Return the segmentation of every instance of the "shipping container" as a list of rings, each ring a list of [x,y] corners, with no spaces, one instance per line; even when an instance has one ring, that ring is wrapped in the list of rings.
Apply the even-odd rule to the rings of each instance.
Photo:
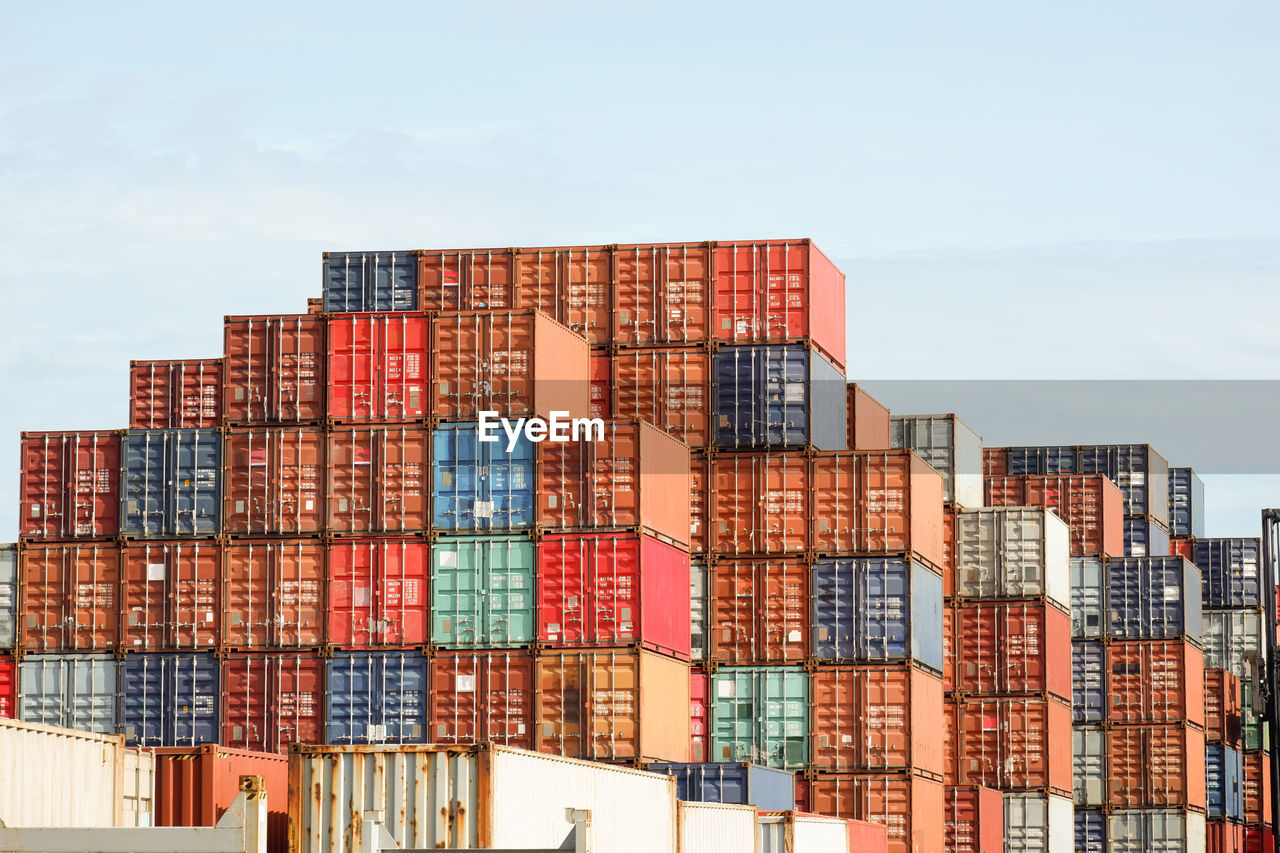
[[[653,348],[619,350],[611,358],[612,381],[611,409],[614,418],[646,420],[693,448],[704,448],[710,444],[712,385],[711,355],[707,349],[691,347],[657,347]]]
[[[1245,853],[1245,829],[1237,823],[1229,822],[1225,820],[1207,820],[1206,825],[1206,853]],[[1275,853],[1272,849],[1266,853]]]
[[[1126,516],[1124,522],[1124,546],[1125,556],[1135,557],[1150,556],[1171,556],[1169,533],[1158,521],[1149,516]]]
[[[407,744],[422,743],[428,740],[427,711],[429,684],[429,660],[419,651],[379,651],[371,652],[336,653],[326,661],[325,682],[326,686],[325,743],[339,746],[374,744]]]
[[[920,776],[903,773],[855,775],[818,774],[809,781],[810,808],[819,813],[879,824],[886,827],[889,853],[943,853],[945,829],[945,796],[943,783]]]
[[[460,536],[438,538],[431,544],[430,609],[432,616],[431,642],[443,648],[495,648],[524,646],[536,639],[535,601],[536,551],[532,539],[518,536]]]
[[[1107,784],[1108,764],[1106,752],[1107,741],[1104,729],[1099,726],[1084,726],[1076,725],[1072,731],[1073,785],[1073,801],[1076,807],[1092,807],[1105,808],[1107,804]]]
[[[18,647],[25,652],[47,652],[113,650],[118,648],[120,559],[120,548],[114,543],[86,543],[82,544],[22,545],[19,550]]]
[[[1201,641],[1202,631],[1199,570],[1181,557],[1113,558],[1107,565],[1109,636],[1114,639],[1171,639],[1184,638],[1197,642]],[[1206,646],[1206,666],[1220,669]]]
[[[1167,528],[1169,521],[1169,467],[1167,461],[1148,444],[1081,446],[1077,448],[1078,471],[1082,474],[1104,474],[1124,492],[1125,515],[1149,515]]]
[[[222,486],[222,435],[218,430],[128,430],[121,439],[120,531],[122,536],[144,538],[213,536],[221,531],[220,517]]]
[[[845,277],[810,240],[752,243],[716,243],[713,255],[714,288],[713,317],[715,340],[738,344],[775,343],[807,338],[841,371],[845,364]]]
[[[333,314],[327,318],[327,416],[338,422],[402,422],[422,420],[430,409],[430,331],[427,314],[401,312],[393,314]]]
[[[1225,669],[1242,680],[1251,678],[1255,667],[1260,666],[1264,657],[1266,636],[1264,632],[1266,621],[1265,614],[1261,609],[1249,610],[1207,610],[1203,611],[1203,640],[1205,667],[1211,669]]]
[[[1003,800],[1000,792],[992,789],[973,786],[948,786],[945,790],[945,849],[950,853],[1003,853],[1004,843],[1003,828]]]
[[[1242,754],[1242,795],[1244,823],[1251,825],[1270,825],[1272,818],[1272,780],[1270,763],[1271,758],[1268,752],[1253,751]]]
[[[1261,540],[1257,538],[1216,538],[1194,540],[1191,559],[1201,571],[1203,606],[1207,608],[1229,608],[1234,607],[1257,608],[1266,604],[1262,588],[1264,579],[1261,570]]]
[[[360,311],[413,311],[418,309],[418,260],[412,251],[369,251],[365,252],[324,252],[323,257],[323,309],[325,313]]]
[[[305,315],[227,317],[225,323],[224,385],[222,411],[224,424],[275,424],[320,423],[325,416],[325,323],[321,317]]]
[[[130,429],[184,428],[209,429],[221,426],[222,414],[222,361],[218,359],[196,360],[130,361]]]
[[[1194,539],[1186,538],[1171,537],[1170,542],[1170,555],[1175,556],[1182,556],[1190,561],[1194,562]]]
[[[955,597],[956,591],[956,556],[955,552],[956,534],[956,509],[954,505],[946,505],[943,510],[943,546],[944,560],[941,567],[944,581],[944,594],[949,598]]]
[[[213,541],[136,541],[126,543],[121,547],[120,628],[119,646],[125,651],[147,651],[212,648],[218,645],[222,609],[219,592],[222,561],[222,545]]]
[[[626,646],[635,644],[686,660],[690,657],[690,606],[686,594],[691,573],[688,552],[648,535],[628,533],[596,533],[588,534],[544,534],[537,542],[537,609],[539,642],[546,647]],[[807,574],[802,568],[799,573],[803,580]],[[804,614],[803,602],[797,607]]]
[[[288,848],[288,760],[285,756],[242,750],[209,744],[196,747],[162,748],[155,751],[155,826],[213,827],[240,793],[240,776],[245,775],[262,776],[267,802],[266,853],[285,853]]]
[[[690,563],[690,659],[695,662],[706,660],[709,652],[709,573],[705,560],[693,559]]]
[[[676,780],[676,797],[683,801],[745,805],[752,805],[763,811],[795,811],[795,773],[746,762],[682,763],[669,763],[657,762],[646,767],[651,772],[673,776]]]
[[[1206,824],[1204,814],[1192,811],[1151,809],[1135,809],[1112,812],[1108,819],[1109,853],[1202,853],[1206,848],[1205,828]]]
[[[1071,853],[1074,840],[1074,814],[1071,800],[1065,797],[1052,795],[1006,793],[1003,797],[1005,822],[1004,832],[1006,853]]]
[[[1003,507],[993,509],[966,510],[957,513],[956,534],[957,597],[965,599],[1020,598],[1045,598],[1066,612],[1071,610],[1068,528],[1056,515],[1046,509]]]
[[[942,585],[940,576],[923,564],[903,557],[859,557],[819,560],[813,564],[811,586],[812,612],[812,656],[818,660],[879,663],[914,661],[940,674],[942,670]]]
[[[1052,510],[1067,523],[1070,533],[1070,548],[1072,556],[1124,556],[1123,500],[1120,490],[1103,476],[1078,476],[1035,477],[1029,476],[990,478],[986,484],[986,502],[988,506],[1041,506]]]
[[[1263,715],[1265,708],[1265,700],[1255,688],[1253,682],[1247,679],[1240,679],[1241,735],[1241,748],[1246,751],[1271,750],[1270,727],[1263,725]]]
[[[440,531],[461,530],[508,530],[531,527],[535,524],[537,495],[536,453],[533,442],[522,436],[511,445],[504,435],[494,442],[479,440],[478,424],[444,424],[433,430],[431,439],[432,497],[431,526]]]
[[[92,732],[113,734],[118,731],[118,687],[119,661],[106,654],[62,654],[54,655],[28,654],[18,664],[18,718],[28,722]]]
[[[1106,646],[1107,670],[1108,720],[1113,723],[1156,723],[1188,721],[1202,728],[1205,722],[1203,653],[1196,646],[1185,640],[1111,642]]]
[[[1037,476],[1070,475],[1080,473],[1077,463],[1077,449],[1073,446],[1033,446],[1029,447],[1007,447],[1007,458],[1008,474],[1012,476],[1030,475]]]
[[[15,718],[18,714],[17,700],[18,694],[18,665],[12,654],[0,653],[0,718]]]
[[[613,391],[611,382],[612,370],[612,363],[610,355],[598,355],[593,353],[590,359],[590,404],[589,417],[601,419],[607,421],[613,419],[612,398]]]
[[[699,454],[692,456],[690,466],[690,550],[692,554],[705,554],[708,549],[708,532],[710,525],[708,514],[710,503],[709,485],[711,477],[709,460]]]
[[[710,720],[711,742],[710,761],[748,761],[786,769],[804,769],[809,763],[809,715],[811,687],[807,673],[798,666],[742,667],[729,666],[719,668],[710,677],[711,697]]]
[[[223,485],[223,531],[233,536],[247,534],[318,534],[325,528],[325,502],[324,498],[326,434],[318,428],[284,427],[267,429],[233,428],[225,431]]]
[[[1101,640],[1073,640],[1071,645],[1073,693],[1073,721],[1080,723],[1101,723],[1107,719],[1107,691],[1108,677],[1106,648]]]
[[[700,344],[708,341],[711,335],[711,245],[697,242],[668,245],[628,245],[615,247],[614,267],[612,343],[624,346],[654,346]]]
[[[1001,478],[1009,476],[1009,460],[1010,448],[991,448],[983,449],[983,467],[984,479],[997,477]]]
[[[757,853],[823,853],[827,851],[848,849],[849,831],[847,823],[843,819],[793,812],[759,814],[757,822]]]
[[[892,449],[890,438],[890,412],[886,407],[874,398],[858,383],[848,383],[846,407],[848,422],[846,449],[854,451],[882,451]]]
[[[536,748],[541,752],[577,758],[612,760],[688,761],[689,744],[689,664],[645,650],[617,649],[607,650],[545,652],[537,655],[534,714]]]
[[[683,853],[739,853],[743,851],[756,852],[757,810],[751,806],[739,806],[722,803],[708,803],[679,801],[678,806],[679,832],[677,850]]]
[[[535,659],[531,652],[504,651],[438,652],[430,657],[430,695],[429,740],[442,744],[468,744],[489,742],[523,748],[532,748],[534,727]]]
[[[79,432],[22,432],[21,437],[20,506],[19,533],[24,538],[70,539],[114,536],[119,531],[121,438],[118,431]]]
[[[423,644],[429,641],[428,608],[429,545],[425,541],[406,539],[379,539],[375,540],[338,540],[329,545],[327,558],[328,597],[327,620],[328,643],[346,647],[388,645],[393,646]]]
[[[1188,724],[1167,725],[1112,725],[1107,732],[1108,782],[1109,805],[1114,809],[1186,807],[1202,811],[1205,806],[1204,732]]]
[[[714,443],[718,449],[805,448],[832,451],[846,450],[846,387],[844,374],[819,354],[801,345],[721,346],[713,352]]]
[[[0,545],[0,649],[11,649],[16,646],[18,633],[17,626],[19,593],[18,586],[18,547],[14,545]]]
[[[326,461],[327,528],[334,533],[412,533],[426,530],[431,523],[428,507],[427,487],[428,469],[435,470],[437,479],[445,462],[440,456],[433,466],[428,457],[429,430],[406,427],[384,428],[341,428],[329,431]]]
[[[614,288],[612,248],[603,246],[523,248],[517,250],[517,298],[522,308],[539,310],[587,340],[594,347],[611,343],[612,325],[611,319]]]
[[[1072,632],[1073,637],[1101,638],[1106,631],[1105,604],[1106,599],[1105,564],[1101,557],[1071,557],[1070,565]]]
[[[1274,853],[1276,846],[1275,838],[1272,829],[1263,827],[1245,827],[1244,832],[1244,847],[1245,853]]]
[[[1069,700],[1073,697],[1073,667],[1069,615],[1046,601],[1033,601],[962,603],[956,607],[956,689],[964,693],[985,695],[1044,692]]]
[[[282,753],[293,743],[322,743],[325,738],[325,660],[315,653],[257,652],[229,654],[222,662],[222,743],[229,746],[259,752]]]
[[[1205,768],[1206,780],[1206,814],[1209,819],[1219,818],[1240,822],[1243,816],[1243,770],[1240,750],[1218,744],[1207,743],[1206,748]]]
[[[940,569],[946,562],[943,525],[942,477],[911,451],[890,451],[882,453],[817,454],[811,459],[809,537],[811,551],[821,555],[883,553],[890,554],[913,553],[931,565]]]
[[[809,657],[810,589],[810,566],[801,558],[737,560],[727,559],[713,563],[710,570],[710,596],[708,608],[709,659],[719,663],[738,664],[800,662]]]
[[[510,249],[489,249],[485,250],[455,251],[427,250],[417,252],[418,268],[418,310],[432,312],[485,311],[507,311],[516,307],[515,281],[516,277],[516,252]]]
[[[593,433],[587,440],[540,442],[537,451],[539,465],[538,526],[558,531],[624,528],[639,529],[687,548],[690,534],[689,507],[683,497],[690,494],[690,453],[686,445],[645,422],[612,422],[604,424],[602,440]]]
[[[141,653],[126,655],[120,667],[119,681],[120,699],[120,729],[129,745],[149,747],[170,746],[193,746],[217,742],[220,735],[219,716],[221,701],[219,661],[211,653]]]
[[[980,437],[954,414],[940,415],[896,415],[891,418],[891,446],[896,449],[912,449],[943,476],[944,500],[965,508],[983,507],[982,443]]]
[[[956,616],[955,607],[951,605],[949,598],[944,598],[944,605],[942,611],[942,640],[943,658],[942,675],[944,690],[948,694],[956,689]]]
[[[1082,809],[1077,806],[1075,810],[1075,853],[1107,853],[1107,816],[1102,810],[1094,810]]]
[[[709,761],[710,680],[708,674],[691,668],[690,682],[690,761],[699,763]]]
[[[325,556],[326,546],[317,540],[254,540],[231,540],[223,549],[224,559],[222,597],[224,610],[221,632],[223,645],[236,649],[258,648],[317,647],[325,642],[326,591],[329,577]]]
[[[1169,467],[1169,531],[1172,536],[1183,537],[1203,537],[1205,532],[1204,501],[1204,484],[1190,467]]]
[[[1239,748],[1241,733],[1241,684],[1239,679],[1229,672],[1219,669],[1206,669],[1204,673],[1205,690],[1204,695],[1206,740],[1210,742],[1220,742]]]
[[[710,461],[710,547],[717,555],[782,554],[802,554],[808,547],[808,525],[811,492],[808,457],[798,451],[718,456]]]
[[[812,670],[810,692],[812,698],[810,768],[819,772],[864,772],[911,771],[943,779],[944,758],[936,724],[943,714],[943,691],[940,677],[908,665],[881,665],[877,666],[818,666]]]
[[[966,698],[957,703],[957,741],[959,784],[978,785],[1006,790],[1049,790],[1069,795],[1072,789],[1071,708],[1068,703],[1052,698]]]

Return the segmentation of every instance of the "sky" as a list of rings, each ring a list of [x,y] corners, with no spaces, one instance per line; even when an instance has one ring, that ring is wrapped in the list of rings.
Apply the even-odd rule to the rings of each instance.
[[[129,360],[220,355],[223,314],[299,312],[319,292],[321,251],[810,237],[847,273],[850,379],[1268,379],[1280,377],[1280,156],[1280,63],[1274,51],[1280,8],[1269,2],[916,3],[753,4],[413,3],[38,4],[0,0],[0,382],[0,441],[0,539],[16,535],[19,430],[124,427]],[[1206,475],[1210,533],[1256,536],[1259,506],[1280,504],[1280,477]],[[1259,454],[1273,453],[1274,425],[1258,425]],[[1197,399],[1171,395],[1168,417],[1197,408]]]

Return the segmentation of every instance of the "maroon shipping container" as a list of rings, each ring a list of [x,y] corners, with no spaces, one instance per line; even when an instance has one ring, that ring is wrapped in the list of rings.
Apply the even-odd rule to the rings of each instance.
[[[515,290],[516,264],[515,251],[508,249],[464,251],[425,250],[417,252],[418,268],[419,309],[428,312],[481,311],[485,310],[506,311],[517,307]]]
[[[960,747],[958,734],[961,721],[961,698],[951,693],[944,698],[944,718],[939,727],[943,742],[944,766],[944,781],[948,786],[959,785],[961,777],[960,760]]]
[[[1242,784],[1244,811],[1244,823],[1249,824],[1270,826],[1272,819],[1272,792],[1270,762],[1271,758],[1268,752],[1250,752],[1242,754],[1243,780]]]
[[[962,603],[955,608],[956,690],[969,694],[987,695],[1046,692],[1070,701],[1072,697],[1071,616],[1046,601],[1032,602],[1002,602]]]
[[[224,547],[222,643],[233,649],[280,647],[317,647],[324,643],[325,592],[328,582],[324,545],[317,540],[233,540]]]
[[[707,761],[709,754],[709,678],[706,673],[698,670],[690,670],[690,727],[691,743],[689,761],[701,763]]]
[[[239,776],[254,775],[263,777],[268,806],[267,831],[267,853],[284,853],[288,848],[288,760],[285,756],[234,749],[213,745],[195,747],[159,748],[155,750],[155,785],[154,822],[156,826],[214,826],[239,793]]]
[[[711,249],[707,243],[685,243],[668,245],[620,245],[614,251],[615,275],[612,343],[616,344],[648,346],[700,344],[709,340],[711,323],[710,286]]]
[[[430,330],[427,314],[396,312],[392,313],[346,313],[329,315],[327,332],[327,414],[337,422],[398,422],[420,420],[428,414],[430,390]]]
[[[986,505],[991,506],[1016,506],[1045,507],[1053,510],[1069,527],[1071,556],[1124,556],[1124,533],[1123,494],[1109,479],[1101,475],[1063,475],[1059,476],[1024,476],[992,477],[986,479]]]
[[[117,648],[120,613],[118,595],[120,580],[120,548],[114,543],[23,545],[19,550],[19,589],[17,643],[24,652],[58,652],[109,651]]]
[[[689,537],[691,553],[702,554],[707,551],[707,531],[709,522],[707,517],[710,501],[708,488],[710,479],[710,463],[704,456],[696,455],[691,457],[690,468],[690,499],[689,503],[690,519],[690,532]]]
[[[956,624],[957,616],[955,607],[948,602],[942,607],[943,670],[942,675],[944,690],[949,693],[956,690]]]
[[[430,664],[430,724],[428,737],[431,742],[445,744],[465,744],[489,742],[527,749],[533,749],[533,719],[535,659],[533,653],[514,651],[486,651],[482,652],[440,652],[432,656]]]
[[[1008,476],[1008,448],[983,448],[983,473],[985,478],[1002,478]]]
[[[1053,698],[966,698],[957,703],[956,743],[959,784],[985,786],[1007,791],[1047,789],[1070,797],[1072,789],[1072,711],[1069,703]],[[1201,742],[1201,788],[1203,792],[1203,746]]]
[[[122,618],[120,644],[122,650],[135,651],[207,649],[218,646],[221,618],[219,588],[222,560],[221,546],[215,541],[132,541],[122,546],[121,587]]]
[[[1187,807],[1202,811],[1206,806],[1204,733],[1200,728],[1184,725],[1167,725],[1113,726],[1107,729],[1108,803],[1112,808],[1174,808]]]
[[[892,449],[890,437],[890,413],[887,408],[872,397],[857,383],[849,383],[847,387],[847,401],[848,423],[846,449],[856,451],[883,451]]]
[[[222,662],[223,705],[221,712],[223,743],[228,746],[261,752],[284,753],[292,743],[318,744],[324,742],[325,701],[325,660],[317,653],[263,652],[230,654]]]
[[[950,597],[955,595],[957,567],[956,562],[956,510],[954,504],[943,507],[943,548],[944,558],[942,566],[943,588],[944,596]]]
[[[876,823],[886,827],[889,853],[944,853],[945,797],[943,783],[922,776],[905,773],[885,774],[817,774],[808,780],[808,806],[814,813]]]
[[[951,853],[1004,853],[1004,828],[1003,799],[1000,791],[976,786],[952,786],[945,789],[945,849]]]
[[[328,643],[343,646],[398,645],[424,644],[430,640],[428,612],[429,544],[420,540],[375,539],[335,541],[328,549]]]
[[[223,532],[230,534],[313,534],[323,531],[325,522],[324,491],[326,437],[322,429],[307,427],[280,427],[267,429],[231,428],[225,432],[223,484]]]
[[[223,420],[226,424],[318,423],[325,417],[325,325],[321,316],[301,315],[227,317],[225,321]]]
[[[615,418],[646,420],[696,449],[708,446],[711,415],[711,362],[709,350],[701,347],[657,347],[653,348],[620,350],[612,356],[612,413]]]
[[[12,654],[0,654],[0,718],[15,718],[17,714],[17,693],[18,675],[17,664]]]
[[[1202,727],[1206,723],[1203,657],[1202,651],[1187,641],[1146,641],[1110,642],[1106,647],[1106,684],[1108,721],[1119,723],[1189,722]]]
[[[715,290],[713,316],[715,340],[734,344],[775,343],[809,339],[839,370],[845,368],[845,277],[810,240],[715,244],[713,265]]]
[[[1240,680],[1227,670],[1214,669],[1204,671],[1204,700],[1206,741],[1211,742],[1220,742],[1238,748],[1241,734]]]
[[[810,601],[810,565],[802,558],[717,561],[710,566],[710,589],[707,630],[710,660],[725,664],[746,664],[800,662],[809,655]]]
[[[134,429],[159,428],[215,428],[221,425],[222,389],[222,363],[220,359],[197,360],[134,361],[130,362],[130,427]]]
[[[609,421],[612,417],[612,365],[610,355],[592,354],[590,361],[590,417]]]
[[[802,554],[808,547],[808,530],[811,497],[808,456],[800,451],[724,455],[715,457],[710,463],[709,545],[717,555],[782,554]]]
[[[68,539],[115,536],[118,532],[120,464],[120,433],[108,431],[78,432],[23,432],[21,437],[20,534],[24,538]]]
[[[587,340],[592,346],[609,345],[612,332],[611,314],[613,290],[612,253],[609,248],[600,246],[523,248],[517,250],[517,298],[521,308],[539,310]]]
[[[690,562],[688,552],[651,537],[628,533],[546,534],[537,543],[537,608],[539,643],[548,647],[619,647],[637,645],[685,659],[690,658]]]
[[[413,533],[425,531],[430,523],[428,507],[430,431],[424,429],[401,427],[382,428],[343,428],[329,431],[326,458],[327,527],[333,533]]]

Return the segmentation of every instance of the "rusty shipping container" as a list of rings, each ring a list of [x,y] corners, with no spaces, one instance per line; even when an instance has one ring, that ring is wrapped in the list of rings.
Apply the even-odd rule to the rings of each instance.
[[[989,477],[986,482],[986,505],[991,506],[1039,506],[1051,509],[1068,524],[1070,532],[1071,556],[1124,556],[1124,531],[1123,494],[1110,480],[1100,475],[1064,475],[1060,476],[1023,476]]]
[[[324,545],[317,540],[233,540],[224,546],[222,643],[233,649],[264,648],[317,647],[324,643],[325,593],[328,583]]]
[[[351,313],[329,315],[327,322],[327,416],[339,423],[419,421],[427,415],[430,405],[430,330],[427,314],[398,312],[389,314]]]
[[[119,433],[112,431],[84,431],[80,432],[25,432],[21,433],[20,534],[23,539],[59,539],[109,537],[118,534],[121,441]]]
[[[710,441],[712,391],[711,387],[712,371],[710,351],[703,347],[656,347],[640,349],[622,349],[611,356],[612,386],[611,410],[615,418],[645,420],[686,443],[692,449],[706,448]]]
[[[1271,758],[1269,752],[1251,751],[1243,754],[1243,778],[1242,787],[1244,806],[1244,823],[1252,825],[1271,825],[1272,817],[1272,784],[1270,764]]]
[[[324,497],[326,436],[322,429],[296,426],[263,429],[231,428],[225,432],[223,484],[223,532],[233,536],[247,534],[317,534],[325,529],[325,506]]]
[[[705,554],[708,547],[708,537],[707,533],[709,526],[708,512],[710,504],[709,486],[710,482],[710,462],[701,454],[695,454],[691,457],[690,468],[690,498],[689,502],[690,522],[689,540],[691,554]]]
[[[1185,721],[1203,727],[1206,723],[1203,656],[1201,650],[1186,640],[1154,640],[1144,641],[1112,642],[1106,646],[1106,670],[1108,705],[1107,719],[1113,723],[1172,723]]]
[[[395,646],[423,644],[430,640],[428,613],[428,583],[430,571],[430,547],[425,540],[401,539],[351,540],[336,541],[328,547],[327,562],[328,591],[327,638],[329,643],[348,648],[384,645]]]
[[[440,744],[468,744],[489,742],[527,749],[532,749],[534,734],[535,656],[526,650],[438,652],[432,655],[430,663],[430,686],[429,741]]]
[[[1230,672],[1220,669],[1205,669],[1204,674],[1204,704],[1206,740],[1210,742],[1220,742],[1238,748],[1241,734],[1241,693],[1239,679]]]
[[[161,748],[155,749],[155,826],[214,826],[240,792],[239,776],[244,775],[262,776],[268,803],[266,850],[270,853],[285,853],[288,848],[288,757],[210,745],[195,747]]]
[[[611,357],[606,354],[597,354],[593,352],[590,361],[590,406],[589,417],[607,420],[612,419],[612,366]]]
[[[118,647],[119,612],[120,550],[115,543],[86,543],[82,544],[24,545],[19,550],[18,647],[25,652],[111,651]]]
[[[943,562],[941,567],[944,585],[944,594],[949,598],[956,594],[956,509],[954,505],[946,505],[943,510]]]
[[[717,455],[710,462],[709,546],[718,555],[802,554],[809,548],[808,527],[811,493],[808,456],[802,451]]]
[[[950,604],[949,599],[944,599],[944,605],[942,609],[942,630],[943,660],[942,675],[944,691],[950,693],[956,690],[956,608]]]
[[[886,407],[868,394],[863,387],[855,383],[848,383],[846,409],[848,421],[848,433],[846,441],[846,449],[854,451],[883,451],[891,449],[890,436],[890,412]]]
[[[146,651],[205,649],[218,646],[221,615],[219,588],[222,562],[221,544],[213,541],[132,541],[122,545],[120,598],[121,602],[120,648],[127,651]]]
[[[329,431],[326,455],[325,493],[327,500],[327,527],[329,532],[342,534],[403,533],[424,532],[430,525],[428,506],[430,432],[425,429],[405,427],[343,428]]]
[[[625,346],[652,346],[700,344],[709,341],[711,334],[711,243],[682,243],[665,245],[652,244],[617,246],[613,252],[614,266],[612,343]]]
[[[1111,808],[1168,808],[1187,807],[1203,811],[1206,805],[1204,733],[1202,729],[1186,724],[1158,725],[1112,725],[1106,731],[1108,776],[1107,783],[1108,803]]]
[[[130,361],[130,428],[216,428],[222,424],[222,361],[218,359],[195,360]]]
[[[1239,824],[1222,819],[1206,821],[1206,840],[1205,853],[1245,853],[1244,828]],[[1275,853],[1272,849],[1266,853]]]
[[[887,829],[889,853],[943,853],[945,830],[944,783],[908,773],[887,774],[818,774],[809,779],[809,808],[818,813],[880,824]]]
[[[603,246],[577,246],[571,247],[521,248],[517,250],[517,297],[521,308],[539,310],[596,346],[609,344],[612,331],[611,311],[614,292],[612,250]]]
[[[810,655],[810,568],[805,560],[798,558],[772,559],[739,560],[725,559],[714,562],[709,569],[708,638],[709,658],[717,663],[740,664],[801,662]]]
[[[292,743],[324,743],[325,687],[325,661],[319,654],[308,652],[253,652],[228,654],[222,661],[222,707],[221,711],[222,743],[228,746],[259,752],[284,753]]]
[[[1072,653],[1069,615],[1046,601],[1032,602],[1006,602],[962,603],[956,607],[956,690],[968,694],[990,695],[1045,692],[1069,701],[1072,696]]]
[[[974,786],[948,786],[945,791],[945,849],[951,853],[1004,853],[1004,807],[1001,792],[992,789]]]
[[[463,251],[423,250],[416,253],[418,264],[418,308],[423,312],[508,311],[517,308],[515,287],[516,273],[516,253],[510,249],[477,249]]]
[[[224,383],[222,412],[224,424],[263,424],[318,423],[325,417],[325,326],[322,317],[302,314],[274,316],[228,316],[225,321]]]
[[[1072,787],[1072,716],[1070,703],[1053,698],[965,698],[957,703],[956,743],[958,783],[996,788],[1007,791],[1056,791],[1070,798]]]

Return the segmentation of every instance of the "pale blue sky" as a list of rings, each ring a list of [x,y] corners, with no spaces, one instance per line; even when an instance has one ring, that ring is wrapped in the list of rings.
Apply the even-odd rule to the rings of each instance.
[[[1280,375],[1280,116],[1274,106],[1280,87],[1280,10],[1273,2],[1126,3],[694,4],[477,3],[224,5],[203,13],[186,4],[0,4],[0,288],[8,307],[0,321],[0,440],[0,538],[16,531],[17,430],[124,425],[128,359],[219,354],[222,314],[297,311],[318,288],[321,250],[812,236],[849,273],[850,373],[853,378],[1273,378]],[[1280,481],[1249,478],[1210,483],[1211,533],[1253,534],[1259,503],[1280,503]],[[1170,400],[1170,417],[1196,401]]]

